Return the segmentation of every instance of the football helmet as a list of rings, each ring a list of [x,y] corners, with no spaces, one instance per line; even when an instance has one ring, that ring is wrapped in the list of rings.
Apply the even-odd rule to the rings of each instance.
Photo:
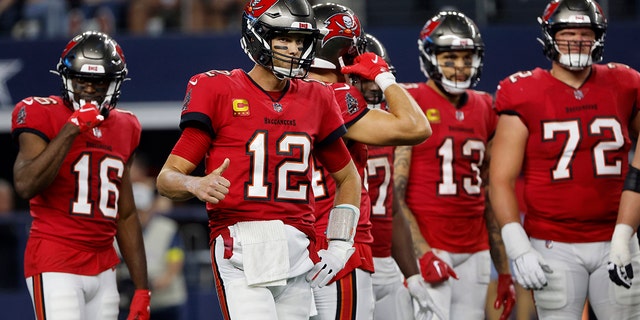
[[[364,38],[364,33],[359,19],[352,10],[342,5],[331,3],[313,5],[313,9],[315,16],[315,20],[321,34],[321,38],[316,45],[316,56],[311,67],[321,69],[331,69],[340,70],[343,65],[352,65],[354,58],[364,51],[366,42]]]
[[[256,63],[271,70],[278,79],[291,78],[302,78],[306,76],[313,60],[315,51],[315,43],[319,35],[310,5],[304,0],[250,0],[245,7],[242,18],[242,31],[241,46],[250,59]],[[304,37],[301,57],[295,57],[281,54],[274,51],[271,46],[271,40],[275,37],[289,33],[302,34]],[[273,59],[290,62],[290,67],[288,68],[274,66]]]
[[[349,75],[353,85],[359,88],[368,104],[371,106],[379,105],[384,99],[383,93],[379,86],[376,85],[374,81],[363,79],[355,75]],[[393,73],[396,77],[396,69],[392,64],[386,49],[383,45],[377,38],[367,32],[364,37],[366,42],[365,52],[372,52],[383,58],[389,67],[389,71]]]
[[[543,39],[538,39],[543,46],[543,51],[546,57],[552,61],[556,61],[568,69],[573,70],[580,70],[602,60],[607,26],[607,21],[601,8],[597,2],[590,0],[552,0],[546,7],[541,17],[537,17],[542,29],[542,33]],[[559,51],[558,44],[555,38],[556,32],[566,28],[591,28],[595,33],[595,42],[589,42],[590,47],[590,54],[583,54],[579,52],[563,54]]]
[[[432,79],[446,91],[452,94],[461,94],[467,89],[472,88],[479,82],[483,67],[484,49],[484,44],[478,28],[473,21],[458,11],[442,11],[426,22],[421,31],[418,41],[418,47],[420,54],[420,63],[422,72],[430,79]],[[471,50],[473,54],[471,65],[471,75],[464,81],[450,80],[443,76],[442,65],[438,62],[437,55],[442,52],[453,51],[462,51],[464,50]]]
[[[63,51],[54,72],[61,77],[63,88],[63,98],[76,110],[86,103],[94,103],[106,118],[108,111],[115,108],[120,94],[121,85],[125,80],[128,72],[123,51],[116,41],[107,34],[94,31],[87,31],[70,40]],[[95,93],[91,95],[81,88],[90,83],[94,89]]]

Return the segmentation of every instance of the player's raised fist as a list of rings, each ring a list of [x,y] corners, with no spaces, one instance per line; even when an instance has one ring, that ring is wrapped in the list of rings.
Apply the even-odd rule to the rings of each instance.
[[[80,129],[80,132],[84,132],[92,128],[99,126],[104,120],[104,116],[101,115],[97,107],[94,104],[88,103],[83,105],[71,115],[68,121],[76,126]]]

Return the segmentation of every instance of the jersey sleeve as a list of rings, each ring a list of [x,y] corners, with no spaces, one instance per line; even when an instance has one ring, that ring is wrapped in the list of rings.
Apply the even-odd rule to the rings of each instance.
[[[341,110],[332,89],[323,85],[319,90],[324,91],[323,97],[325,98],[322,106],[318,106],[322,110],[321,127],[318,140],[315,147],[321,147],[326,146],[332,143],[337,139],[342,137],[347,131],[341,114]]]
[[[180,129],[184,130],[187,127],[195,127],[208,133],[211,137],[215,136],[213,121],[210,116],[215,114],[214,109],[217,104],[218,95],[212,93],[223,92],[228,85],[224,80],[225,74],[215,72],[199,73],[192,77],[188,82],[182,109],[180,123]]]
[[[341,109],[342,117],[347,128],[351,126],[366,114],[369,110],[366,101],[359,90],[352,86],[342,83],[333,85],[336,99]]]
[[[52,106],[61,105],[62,101],[57,97],[52,96],[50,97],[32,97],[26,98],[17,103],[12,112],[11,131],[13,138],[17,139],[18,135],[23,132],[29,132],[37,135],[47,142],[54,138],[57,133],[56,128],[56,120],[60,117],[50,117],[49,114],[52,110]]]

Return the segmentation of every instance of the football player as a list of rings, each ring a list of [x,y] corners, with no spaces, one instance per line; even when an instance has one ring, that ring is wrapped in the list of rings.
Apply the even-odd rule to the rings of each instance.
[[[209,71],[195,75],[188,82],[180,121],[181,135],[158,176],[157,185],[160,193],[174,200],[184,200],[195,197],[205,202],[209,218],[212,266],[220,307],[225,319],[308,319],[311,311],[312,299],[309,280],[322,283],[340,270],[353,250],[353,236],[359,213],[361,181],[344,143],[340,137],[346,132],[332,89],[323,83],[304,79],[314,57],[315,43],[319,34],[311,7],[306,0],[264,0],[247,2],[242,17],[242,48],[255,65],[249,72],[239,69],[228,71]],[[312,155],[327,168],[339,191],[331,210],[332,221],[321,231],[329,242],[329,247],[320,261],[316,246],[314,203],[312,188]],[[205,176],[192,175],[198,164],[204,160]]]
[[[372,275],[373,292],[375,300],[374,313],[374,319],[379,320],[393,319],[402,320],[410,320],[414,319],[412,296],[416,298],[421,307],[434,309],[442,317],[441,313],[433,303],[428,294],[426,284],[422,278],[412,246],[410,230],[404,215],[398,214],[398,210],[394,207],[393,188],[393,174],[394,146],[377,146],[369,145],[367,165],[365,169],[366,178],[365,183],[371,202],[371,232],[374,240],[371,245],[375,271]],[[387,110],[383,92],[375,82],[355,76],[351,76],[352,84],[361,91],[370,109],[378,109]],[[389,66],[390,71],[395,74],[395,69],[392,65],[388,54],[385,48],[379,40],[367,32],[365,52],[373,52],[385,60]]]
[[[616,227],[616,220],[622,189],[637,190],[633,169],[628,169],[628,154],[631,146],[629,132],[638,132],[640,125],[637,107],[640,100],[640,73],[619,63],[596,64],[602,60],[607,23],[604,12],[594,0],[551,0],[538,20],[541,25],[543,52],[551,62],[551,68],[518,72],[500,81],[496,95],[495,107],[500,116],[493,144],[490,172],[490,196],[501,230],[508,256],[514,263],[514,273],[518,282],[526,288],[532,289],[538,315],[542,319],[580,319],[587,298],[598,319],[640,319],[639,286],[626,289],[610,282],[607,261],[610,255],[618,271],[631,263],[637,268],[640,264],[640,253],[636,237],[631,240],[632,228]],[[526,212],[523,226],[520,222],[514,184],[522,170],[524,177]],[[626,258],[619,255],[621,247],[628,247]],[[630,179],[625,183],[627,171]]]
[[[317,52],[308,77],[330,84],[340,105],[343,119],[348,130],[344,137],[362,179],[367,159],[366,144],[378,145],[415,144],[422,142],[432,133],[428,122],[413,98],[401,87],[397,84],[384,59],[371,52],[363,53],[365,44],[363,31],[358,18],[350,8],[333,3],[314,5],[315,20],[322,36],[317,45]],[[313,319],[371,319],[374,307],[371,274],[374,270],[371,248],[372,241],[370,215],[370,203],[367,191],[362,188],[362,201],[359,207],[361,213],[355,236],[355,250],[344,268],[332,278],[330,284],[320,283],[312,283],[318,316]],[[328,215],[335,197],[340,194],[336,191],[333,181],[328,177],[326,168],[318,164],[316,170],[318,178],[315,182],[314,192],[316,197],[316,229],[319,239],[317,243],[320,253],[324,255],[328,244],[322,232],[331,221]],[[384,93],[390,110],[367,109],[367,103],[359,90],[348,83],[346,74],[354,74],[361,78],[374,80]]]
[[[33,220],[26,248],[24,270],[35,313],[36,319],[117,319],[119,299],[116,284],[115,266],[120,262],[112,243],[115,237],[136,288],[130,307],[129,319],[149,319],[150,292],[148,288],[146,262],[140,225],[136,211],[129,172],[133,154],[140,140],[141,126],[134,114],[116,108],[121,86],[127,75],[127,68],[122,49],[109,35],[97,32],[86,32],[73,38],[64,49],[55,72],[62,78],[63,96],[31,97],[24,99],[16,105],[12,115],[12,134],[18,143],[19,150],[14,167],[15,190],[21,197],[28,199]]]
[[[483,319],[492,259],[499,274],[498,293],[495,308],[505,305],[500,319],[507,319],[515,302],[515,292],[502,242],[489,205],[485,200],[485,187],[490,145],[498,117],[492,109],[492,98],[488,93],[471,90],[479,81],[483,66],[484,44],[479,30],[473,21],[458,11],[442,11],[427,21],[420,33],[418,43],[421,68],[428,81],[404,85],[420,105],[433,127],[434,135],[425,143],[415,146],[401,146],[396,149],[395,174],[396,196],[401,210],[409,222],[421,271],[429,287],[429,292],[435,303],[445,314],[439,319]],[[425,311],[418,310],[417,317],[422,318]]]

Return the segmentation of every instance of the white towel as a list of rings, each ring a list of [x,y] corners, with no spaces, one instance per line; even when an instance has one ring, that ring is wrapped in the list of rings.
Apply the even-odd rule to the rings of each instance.
[[[268,221],[260,221],[240,222],[236,224],[236,231],[242,247],[243,266],[248,285],[265,286],[277,286],[286,285],[286,280],[289,275],[290,264],[289,257],[288,245],[283,221],[278,220],[272,220]]]

